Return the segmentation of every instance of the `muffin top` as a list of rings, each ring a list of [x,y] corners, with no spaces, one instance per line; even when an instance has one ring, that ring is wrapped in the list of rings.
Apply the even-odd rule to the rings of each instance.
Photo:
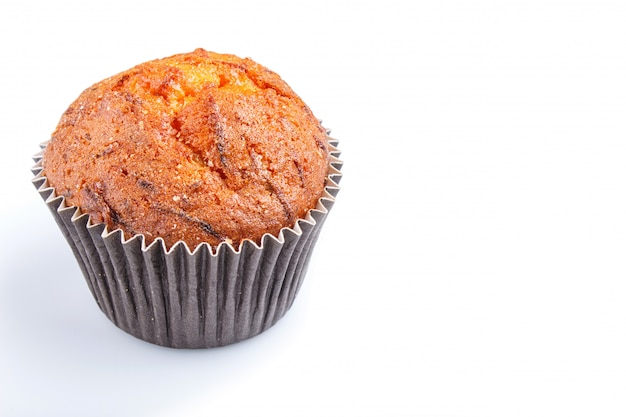
[[[329,163],[329,146],[326,132],[307,106],[277,74],[251,60],[197,49],[193,52],[147,62],[102,81],[85,90],[63,115],[43,154],[43,173],[58,195],[65,197],[66,204],[76,206],[91,216],[93,222],[104,222],[110,230],[120,228],[127,238],[143,233],[147,244],[161,237],[168,248],[182,240],[192,249],[202,242],[215,246],[225,241],[236,247],[246,238],[259,244],[265,232],[276,236],[282,227],[290,227],[315,206],[323,191]]]

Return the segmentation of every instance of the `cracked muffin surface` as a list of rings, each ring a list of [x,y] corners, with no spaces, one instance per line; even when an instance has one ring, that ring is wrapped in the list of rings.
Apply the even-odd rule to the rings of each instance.
[[[110,230],[121,228],[126,238],[143,233],[148,244],[160,237],[168,247],[183,240],[192,249],[204,241],[214,246],[226,241],[236,247],[246,238],[258,243],[266,232],[276,236],[282,227],[290,227],[310,209],[314,208],[323,190],[328,169],[329,149],[327,133],[308,107],[277,74],[251,60],[197,49],[193,52],[147,62],[102,81],[85,90],[63,115],[43,154],[43,172],[58,195],[64,196],[68,205],[77,206],[95,222],[104,222]]]

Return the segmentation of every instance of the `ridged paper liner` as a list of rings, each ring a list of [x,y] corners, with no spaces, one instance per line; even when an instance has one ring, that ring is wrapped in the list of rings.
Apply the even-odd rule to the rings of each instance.
[[[51,211],[56,221],[72,249],[89,287],[99,307],[115,325],[137,338],[159,345],[178,348],[203,348],[227,345],[255,336],[273,326],[291,306],[302,283],[311,253],[321,228],[339,190],[342,163],[338,158],[337,140],[330,138],[331,158],[324,191],[315,208],[311,210],[291,228],[283,228],[277,237],[267,234],[262,237],[260,246],[249,240],[243,241],[237,250],[228,243],[222,243],[215,248],[203,242],[192,252],[185,242],[178,242],[168,250],[160,237],[146,247],[144,235],[137,235],[127,240],[120,229],[110,231],[103,223],[92,224],[89,215],[81,213],[78,207],[66,206],[64,197],[56,195],[43,173],[41,161],[43,150],[34,157],[36,164],[33,169],[33,183]]]

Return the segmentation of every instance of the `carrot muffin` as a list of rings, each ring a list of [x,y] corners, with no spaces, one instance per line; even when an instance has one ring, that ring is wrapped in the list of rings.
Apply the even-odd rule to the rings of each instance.
[[[289,310],[300,288],[317,238],[338,193],[341,163],[336,143],[297,95],[276,74],[250,60],[199,50],[145,63],[91,86],[69,107],[41,153],[37,155],[33,181],[68,242],[99,308],[117,327],[142,340],[173,348],[204,348],[228,345],[258,335],[275,324]]]

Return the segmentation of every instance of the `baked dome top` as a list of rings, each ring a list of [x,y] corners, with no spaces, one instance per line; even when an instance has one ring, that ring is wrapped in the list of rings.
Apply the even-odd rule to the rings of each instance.
[[[246,238],[258,243],[266,232],[276,236],[282,227],[290,227],[310,209],[314,208],[323,191],[329,163],[329,146],[326,132],[307,106],[277,74],[251,60],[197,49],[193,52],[147,62],[102,81],[85,90],[63,115],[43,154],[43,173],[58,195],[65,196],[66,204],[77,206],[95,222],[105,222],[110,231],[120,227],[127,237],[143,233],[148,244],[160,236],[168,247],[183,240],[192,249],[204,241],[214,246],[225,241],[236,247]]]

